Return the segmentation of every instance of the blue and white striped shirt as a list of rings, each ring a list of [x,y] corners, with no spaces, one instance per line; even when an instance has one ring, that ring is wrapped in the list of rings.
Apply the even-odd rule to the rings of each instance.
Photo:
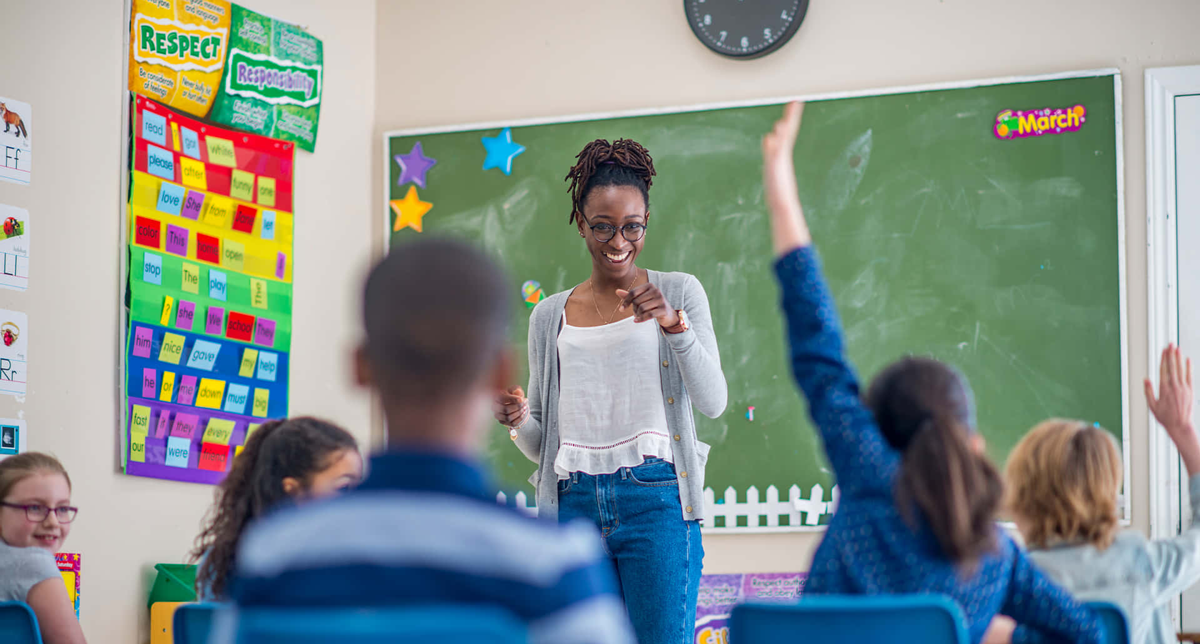
[[[473,604],[505,608],[529,626],[530,641],[586,644],[635,641],[617,590],[612,564],[604,557],[597,530],[589,524],[560,525],[527,517],[496,502],[479,467],[452,457],[425,453],[389,452],[372,457],[369,476],[357,490],[338,498],[281,511],[248,530],[239,547],[236,573],[230,588],[231,600],[244,607],[375,607],[438,603]]]

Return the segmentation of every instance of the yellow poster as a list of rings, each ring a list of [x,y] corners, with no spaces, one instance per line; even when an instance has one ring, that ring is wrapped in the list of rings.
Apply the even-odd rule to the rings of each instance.
[[[231,5],[227,0],[133,0],[130,37],[130,90],[184,112],[201,117],[208,115],[220,83],[228,45]]]

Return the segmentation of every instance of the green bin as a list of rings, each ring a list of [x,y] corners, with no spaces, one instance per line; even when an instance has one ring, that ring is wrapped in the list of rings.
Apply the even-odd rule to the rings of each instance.
[[[174,564],[160,563],[155,565],[157,575],[150,592],[148,604],[153,604],[157,602],[193,602],[197,600],[195,585],[197,566],[192,564]]]

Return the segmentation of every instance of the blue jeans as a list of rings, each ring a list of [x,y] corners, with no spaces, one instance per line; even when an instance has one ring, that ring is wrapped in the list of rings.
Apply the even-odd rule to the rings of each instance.
[[[562,522],[583,518],[598,526],[606,552],[615,564],[622,596],[640,644],[693,644],[698,588],[702,567],[703,551],[699,521],[684,521],[675,469],[671,463],[658,458],[647,458],[640,466],[623,468],[612,474],[592,475],[574,471],[568,479],[559,481],[559,517]]]

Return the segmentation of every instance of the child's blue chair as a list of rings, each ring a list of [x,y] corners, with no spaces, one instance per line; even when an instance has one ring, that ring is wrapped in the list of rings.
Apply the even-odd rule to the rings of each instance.
[[[35,615],[30,607],[24,602],[8,601],[10,602],[0,602],[0,640],[8,644],[43,644],[38,623]]]
[[[919,643],[924,644],[967,644],[969,640],[964,618],[959,606],[946,596],[938,595],[847,596],[828,595],[808,597],[795,604],[742,604],[734,607],[730,620],[729,641],[738,644],[843,644],[847,642],[887,642],[891,644]]]
[[[444,644],[527,644],[526,626],[510,613],[496,608],[464,605],[430,605],[380,608],[339,608],[237,609],[236,614],[219,614],[217,629],[224,630],[223,620],[228,616],[236,622],[236,642],[259,644],[360,644],[364,642],[406,644],[425,642]]]
[[[172,616],[172,633],[175,644],[207,644],[213,627],[215,615],[225,604],[213,603],[188,603],[178,606]]]
[[[1099,618],[1105,631],[1105,644],[1130,644],[1130,632],[1127,615],[1119,606],[1108,602],[1090,602],[1086,604]]]

